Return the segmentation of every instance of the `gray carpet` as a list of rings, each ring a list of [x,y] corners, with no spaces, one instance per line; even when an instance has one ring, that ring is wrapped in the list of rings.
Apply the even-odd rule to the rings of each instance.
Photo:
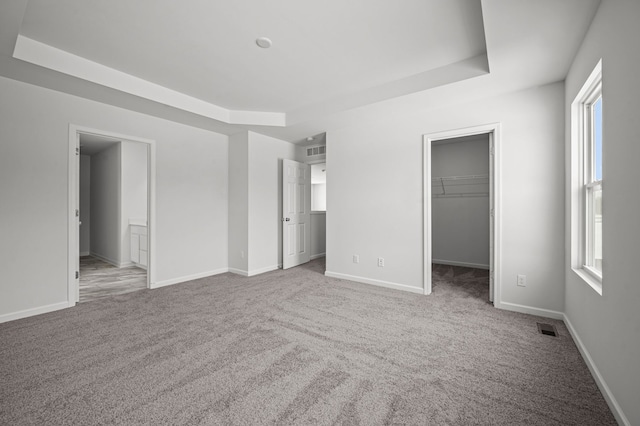
[[[616,423],[562,322],[545,320],[558,326],[559,338],[538,334],[536,323],[541,318],[497,310],[486,302],[487,278],[485,271],[437,266],[434,272],[434,294],[428,297],[324,277],[322,259],[287,271],[276,271],[249,278],[226,274],[154,290],[145,290],[82,304],[73,308],[0,325],[0,425],[134,424],[366,424],[472,425],[476,424],[597,425]]]

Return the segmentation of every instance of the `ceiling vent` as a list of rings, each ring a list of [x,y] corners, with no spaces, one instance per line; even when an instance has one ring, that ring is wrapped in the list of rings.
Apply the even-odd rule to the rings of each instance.
[[[307,153],[307,157],[309,157],[321,155],[325,155],[326,153],[326,147],[327,146],[323,145],[321,146],[307,147],[306,151]]]

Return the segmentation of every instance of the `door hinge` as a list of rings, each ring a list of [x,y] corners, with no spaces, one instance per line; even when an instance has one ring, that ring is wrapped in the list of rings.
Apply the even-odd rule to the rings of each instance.
[[[493,219],[494,215],[494,209],[492,209],[494,208],[490,209],[490,217],[492,217]]]
[[[78,217],[79,217],[79,209],[76,209],[75,212],[75,216]]]
[[[75,271],[75,279],[79,279],[79,271]]]
[[[79,155],[80,153],[80,148],[78,147],[76,147],[75,150],[76,155]]]

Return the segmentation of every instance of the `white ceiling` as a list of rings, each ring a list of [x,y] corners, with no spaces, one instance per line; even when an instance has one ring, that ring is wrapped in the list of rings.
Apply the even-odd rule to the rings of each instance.
[[[389,0],[324,0],[320,2],[293,0],[176,1],[172,0],[101,1],[73,0],[30,0],[20,32],[24,36],[109,67],[228,109],[255,111],[285,112],[350,92],[360,91],[454,63],[486,53],[480,2],[466,0],[402,0],[402,7]],[[270,49],[260,49],[254,41],[261,36],[269,37],[274,43]]]
[[[237,0],[232,2],[153,0],[57,0],[14,0],[0,4],[0,75],[227,134],[249,129],[297,143],[357,117],[373,117],[390,104],[401,109],[428,108],[438,102],[454,102],[563,80],[600,0],[403,0],[399,2],[372,0],[306,2],[298,0]],[[274,40],[270,50],[257,47],[254,40],[262,35]]]

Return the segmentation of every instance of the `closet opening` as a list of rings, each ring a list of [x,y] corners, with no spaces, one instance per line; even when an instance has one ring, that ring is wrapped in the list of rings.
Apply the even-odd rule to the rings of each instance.
[[[438,286],[450,286],[457,291],[463,291],[471,296],[499,303],[496,268],[499,262],[496,227],[498,209],[496,205],[497,194],[496,163],[498,125],[490,125],[477,128],[425,136],[424,144],[425,156],[424,172],[425,196],[425,211],[424,236],[425,246],[424,289],[425,295],[437,290]]]

